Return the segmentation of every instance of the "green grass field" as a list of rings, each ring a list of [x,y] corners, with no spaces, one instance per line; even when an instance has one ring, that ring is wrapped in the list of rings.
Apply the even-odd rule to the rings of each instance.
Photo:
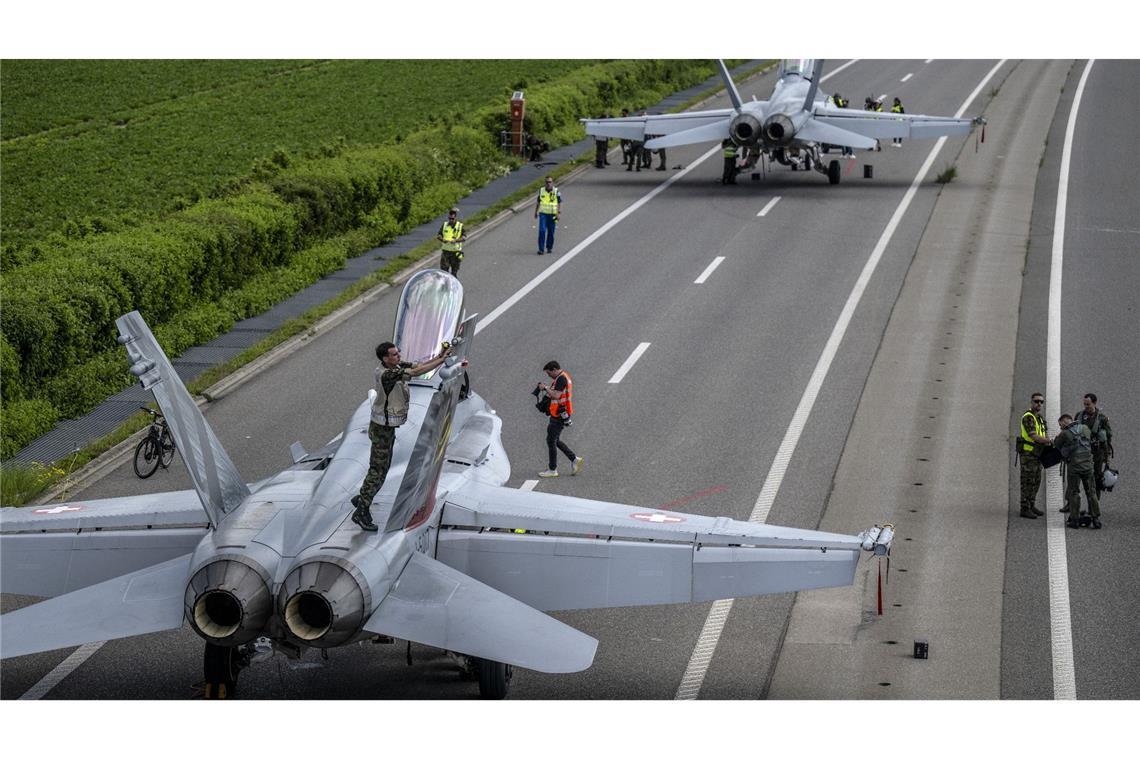
[[[505,115],[510,91],[537,85],[593,63],[585,60],[195,61],[47,61],[15,60],[0,65],[0,103],[2,118],[0,226],[8,253],[60,233],[71,236],[131,226],[215,193],[232,181],[252,174],[255,161],[269,159],[275,151],[309,156],[332,144],[366,145],[384,143],[433,120],[441,120],[502,100]]]

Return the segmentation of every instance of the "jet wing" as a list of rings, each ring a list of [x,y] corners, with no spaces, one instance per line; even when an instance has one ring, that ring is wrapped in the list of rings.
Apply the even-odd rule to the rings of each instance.
[[[0,508],[0,592],[36,596],[57,596],[161,563],[193,551],[210,527],[195,490],[60,503],[38,507]]]
[[[405,639],[542,672],[563,673],[584,670],[592,664],[597,645],[596,640],[488,586],[420,553],[414,553],[390,592],[364,626],[367,631]]]
[[[848,131],[865,137],[879,139],[892,138],[915,139],[929,139],[942,136],[964,135],[969,133],[977,120],[971,119],[862,111],[847,109],[817,108],[814,113],[814,122]]]
[[[729,121],[737,112],[732,108],[674,114],[602,119],[581,119],[587,134],[592,136],[643,141],[647,134],[665,136],[709,126],[723,123],[726,138]],[[717,138],[709,137],[691,141],[702,142]]]
[[[182,624],[185,586],[189,575],[191,553],[181,557],[8,613],[0,617],[0,659],[178,628]]]
[[[557,610],[695,602],[851,584],[865,536],[834,534],[582,499],[472,483],[447,497],[437,541],[438,560],[539,610]]]

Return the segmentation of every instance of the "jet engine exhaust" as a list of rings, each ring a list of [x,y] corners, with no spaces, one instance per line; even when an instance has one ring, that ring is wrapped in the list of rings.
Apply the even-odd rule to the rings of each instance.
[[[262,571],[242,562],[223,558],[205,565],[192,577],[185,591],[184,602],[187,619],[198,634],[208,641],[223,646],[235,646],[249,642],[261,633],[272,611],[272,599]]]
[[[759,138],[761,133],[761,125],[758,119],[753,115],[749,113],[741,113],[732,120],[729,130],[732,138],[738,144],[755,144]]]
[[[348,642],[360,632],[372,610],[371,591],[367,582],[357,579],[354,568],[329,561],[316,560],[302,563],[291,570],[282,584],[278,597],[278,611],[285,628],[295,641],[304,645],[324,648]]]
[[[795,128],[790,118],[783,114],[775,114],[766,121],[763,128],[765,137],[768,142],[779,145],[787,144],[791,139],[795,132]]]

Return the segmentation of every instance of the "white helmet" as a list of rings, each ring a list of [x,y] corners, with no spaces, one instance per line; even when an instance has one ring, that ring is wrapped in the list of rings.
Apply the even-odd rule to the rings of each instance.
[[[1103,479],[1105,490],[1111,492],[1116,484],[1118,479],[1118,471],[1106,467],[1103,475]]]

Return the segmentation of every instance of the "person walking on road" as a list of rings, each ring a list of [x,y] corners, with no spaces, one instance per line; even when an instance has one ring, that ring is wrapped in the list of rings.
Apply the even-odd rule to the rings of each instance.
[[[546,393],[549,404],[548,410],[549,416],[546,439],[548,450],[548,469],[539,473],[539,477],[548,478],[558,477],[557,464],[557,452],[561,451],[571,462],[571,475],[576,475],[581,469],[584,460],[559,439],[564,429],[572,424],[573,405],[572,400],[572,379],[568,372],[562,369],[557,361],[551,360],[544,367],[544,372],[553,381],[550,387],[543,383],[539,383],[538,390]]]
[[[375,532],[379,529],[372,520],[370,509],[373,499],[384,483],[390,464],[397,428],[407,421],[410,398],[409,382],[411,378],[430,372],[441,365],[452,352],[448,347],[438,356],[420,365],[400,361],[400,351],[393,343],[385,341],[376,346],[376,354],[381,363],[376,372],[376,398],[373,403],[368,431],[371,447],[368,470],[358,494],[350,500],[354,508],[351,519],[364,531]]]
[[[1043,467],[1040,458],[1043,449],[1053,445],[1048,436],[1047,425],[1041,413],[1045,399],[1041,393],[1033,393],[1031,397],[1031,406],[1021,417],[1018,451],[1020,466],[1020,517],[1033,519],[1045,513],[1034,505],[1040,487]]]
[[[1089,428],[1083,424],[1074,422],[1071,415],[1063,414],[1058,420],[1061,431],[1053,443],[1060,451],[1066,467],[1066,481],[1065,504],[1061,511],[1068,512],[1067,527],[1080,528],[1080,489],[1083,487],[1089,506],[1088,513],[1091,519],[1091,526],[1095,529],[1101,529],[1099,502],[1097,498],[1093,474],[1093,463]]]
[[[449,210],[448,218],[442,225],[436,237],[442,243],[441,262],[441,268],[457,277],[460,265],[463,259],[463,247],[466,237],[462,222],[458,220],[458,208],[453,207]]]
[[[1098,499],[1105,489],[1104,472],[1108,462],[1114,455],[1112,444],[1112,431],[1109,419],[1097,406],[1098,400],[1097,395],[1093,393],[1088,393],[1083,396],[1083,409],[1075,416],[1075,421],[1085,425],[1089,427],[1092,447],[1094,474]]]
[[[555,231],[562,201],[559,190],[554,186],[552,177],[546,176],[544,182],[544,187],[539,190],[534,213],[534,217],[538,222],[538,247],[537,254],[552,253]]]

